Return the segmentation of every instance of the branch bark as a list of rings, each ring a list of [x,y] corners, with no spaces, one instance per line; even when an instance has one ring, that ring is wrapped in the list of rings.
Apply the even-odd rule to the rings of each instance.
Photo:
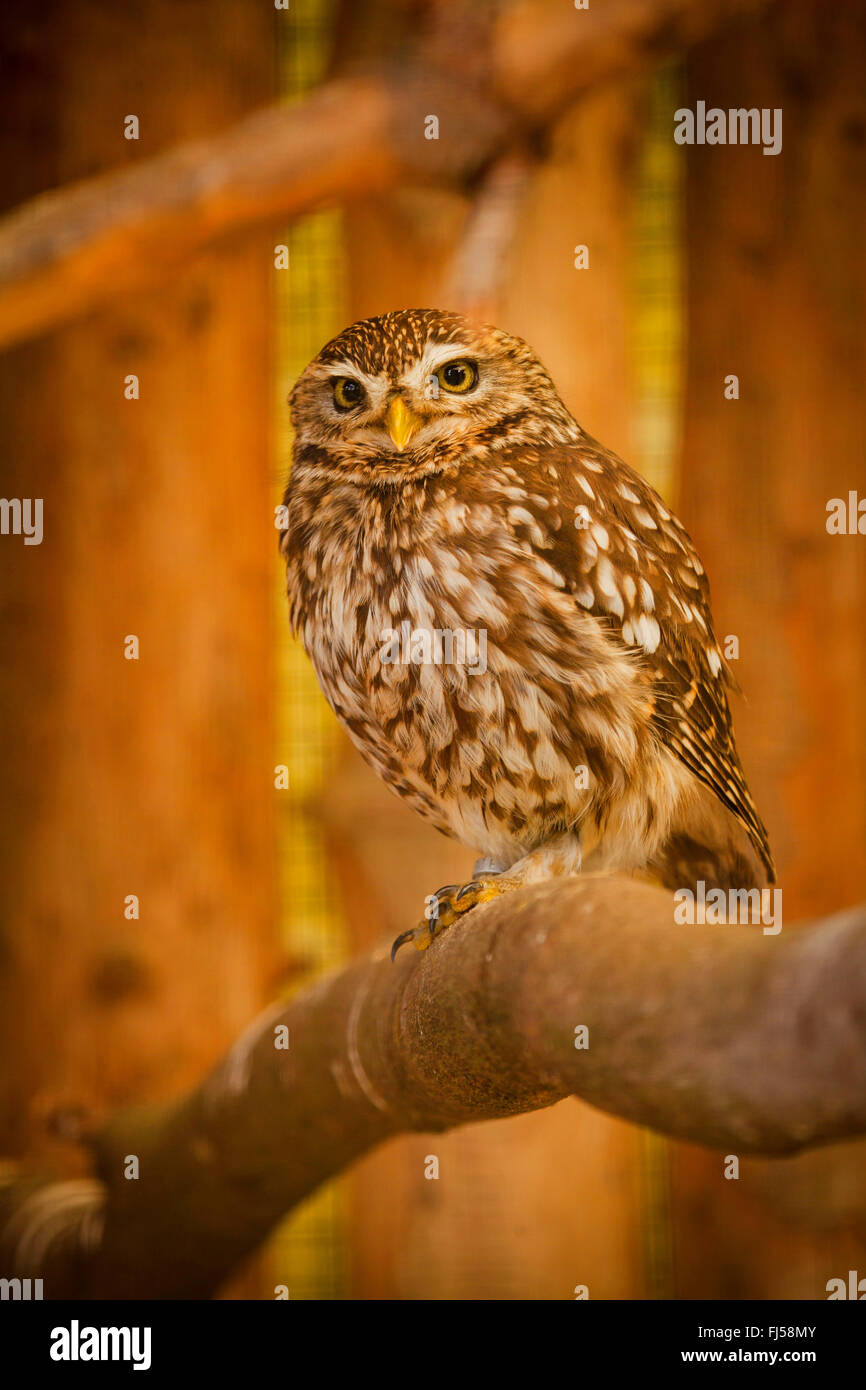
[[[866,1132],[866,907],[770,938],[752,926],[676,926],[670,895],[646,884],[600,876],[543,884],[491,904],[449,930],[422,957],[405,950],[392,967],[384,948],[261,1017],[198,1089],[168,1110],[118,1115],[94,1143],[98,1183],[10,1184],[0,1198],[0,1265],[9,1276],[43,1278],[46,1297],[207,1297],[292,1206],[375,1144],[404,1131],[433,1131],[542,1108],[573,1094],[623,1118],[723,1151],[781,1154]],[[125,1180],[124,1163],[132,1153],[139,1158],[140,1179]],[[275,1027],[289,1028],[289,1050],[275,1048]],[[575,1048],[575,1027],[589,1027],[589,1048]]]
[[[519,3],[494,16],[490,29],[479,35],[461,3],[440,4],[430,29],[420,28],[414,52],[361,75],[329,83],[299,106],[266,108],[211,139],[189,143],[123,171],[105,174],[38,197],[0,220],[0,346],[40,332],[155,281],[213,238],[266,220],[291,219],[324,204],[382,192],[405,179],[466,182],[508,151],[522,131],[543,125],[580,92],[708,34],[740,12],[760,7],[761,0],[611,0],[583,14],[567,7]],[[468,65],[459,38],[468,31],[487,56]],[[441,139],[424,140],[424,120],[430,113],[442,115]]]

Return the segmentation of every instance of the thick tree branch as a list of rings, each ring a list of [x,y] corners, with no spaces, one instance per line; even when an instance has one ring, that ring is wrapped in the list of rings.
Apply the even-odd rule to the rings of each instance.
[[[540,121],[554,115],[578,94],[618,76],[645,68],[647,63],[700,42],[741,14],[755,13],[767,7],[767,0],[608,0],[602,5],[590,5],[575,16],[573,5],[550,5],[548,0],[518,0],[500,14],[493,32],[494,89],[526,116]]]
[[[369,1148],[400,1131],[428,1131],[543,1108],[573,1093],[610,1112],[677,1137],[735,1153],[786,1154],[814,1144],[866,1134],[866,907],[771,938],[752,926],[676,926],[671,897],[660,889],[611,877],[588,877],[537,886],[483,908],[439,938],[422,958],[406,949],[392,966],[383,949],[260,1018],[196,1092],[166,1111],[119,1115],[96,1142],[100,1184],[9,1185],[0,1201],[0,1265],[8,1275],[44,1278],[46,1296],[189,1297],[210,1295],[243,1256],[252,1251],[287,1210]],[[124,1179],[124,1162],[131,1153],[139,1158],[139,1180]],[[275,1027],[290,1031],[289,1050],[275,1048]],[[578,1024],[589,1029],[588,1049],[574,1047]]]
[[[516,4],[495,15],[481,34],[462,4],[441,4],[429,29],[419,28],[415,51],[367,73],[328,84],[299,106],[261,110],[225,132],[58,191],[46,193],[0,219],[0,346],[28,336],[152,283],[214,237],[260,222],[290,219],[322,205],[381,192],[404,180],[442,180],[463,184],[507,152],[522,131],[545,123],[579,92],[707,34],[763,0],[610,0],[583,13],[565,5]],[[432,114],[440,118],[439,140],[424,139],[425,119]],[[466,35],[484,56],[466,65]]]

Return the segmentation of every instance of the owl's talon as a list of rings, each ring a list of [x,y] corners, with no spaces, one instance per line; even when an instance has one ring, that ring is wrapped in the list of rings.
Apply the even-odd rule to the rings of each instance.
[[[391,949],[392,962],[399,948],[410,940],[417,950],[425,950],[433,939],[457,919],[481,903],[491,900],[507,890],[508,885],[497,881],[495,876],[474,879],[462,885],[446,885],[433,894],[428,916],[413,930],[402,933],[394,942]]]
[[[400,947],[415,936],[415,930],[410,930],[404,932],[397,937],[393,943],[391,948],[390,957],[392,962],[395,960],[396,954]]]

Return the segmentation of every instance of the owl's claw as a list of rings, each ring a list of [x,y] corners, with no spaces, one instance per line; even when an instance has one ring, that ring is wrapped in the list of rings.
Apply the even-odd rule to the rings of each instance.
[[[400,947],[408,941],[414,938],[416,934],[415,930],[409,930],[399,935],[392,944],[390,955],[392,963],[395,960],[396,954]]]
[[[433,939],[457,919],[481,903],[491,900],[507,890],[494,875],[482,875],[462,885],[450,884],[439,889],[431,898],[425,919],[415,928],[401,934],[394,942],[391,949],[391,958],[393,962],[399,947],[411,940],[417,950],[425,950]]]

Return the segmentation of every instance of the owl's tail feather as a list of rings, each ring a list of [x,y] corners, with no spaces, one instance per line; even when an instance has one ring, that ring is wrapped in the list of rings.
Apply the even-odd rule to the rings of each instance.
[[[649,871],[665,886],[672,889],[691,888],[699,881],[703,881],[707,888],[736,889],[764,888],[776,882],[775,866],[766,843],[758,847],[749,828],[702,785],[690,799],[688,807],[652,861]]]

